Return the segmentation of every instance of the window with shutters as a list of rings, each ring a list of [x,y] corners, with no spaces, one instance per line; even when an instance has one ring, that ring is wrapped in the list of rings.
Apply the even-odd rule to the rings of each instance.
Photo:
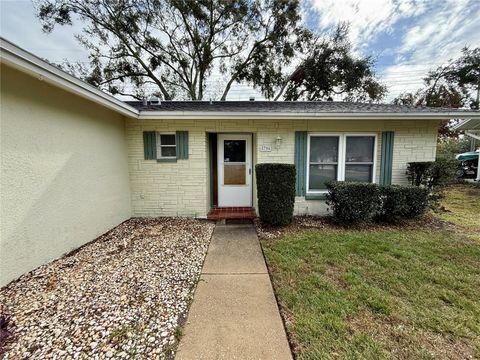
[[[157,149],[157,159],[176,159],[177,152],[176,145],[176,137],[175,133],[163,133],[157,132],[157,139],[156,143]]]
[[[320,193],[324,193],[327,191],[326,184],[330,181],[374,182],[375,175],[377,134],[327,133],[308,134],[307,151],[307,164],[306,171],[307,193],[313,194]]]

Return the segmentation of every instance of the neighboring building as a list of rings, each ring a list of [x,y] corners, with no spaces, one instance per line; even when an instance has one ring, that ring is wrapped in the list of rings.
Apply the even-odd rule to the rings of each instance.
[[[409,161],[426,161],[435,159],[437,128],[441,120],[452,118],[480,118],[479,112],[373,104],[325,102],[197,102],[125,103],[73,77],[7,41],[1,40],[1,200],[0,285],[4,285],[23,273],[84,244],[132,216],[191,216],[205,218],[213,207],[256,207],[254,166],[259,163],[278,162],[296,164],[297,173],[295,213],[300,214],[325,214],[325,182],[331,179],[406,184],[405,170]]]

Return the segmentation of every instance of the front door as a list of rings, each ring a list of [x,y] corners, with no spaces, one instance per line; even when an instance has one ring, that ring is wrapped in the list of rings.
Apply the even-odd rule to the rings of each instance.
[[[218,207],[248,207],[252,206],[252,150],[251,146],[252,136],[249,134],[218,134]]]

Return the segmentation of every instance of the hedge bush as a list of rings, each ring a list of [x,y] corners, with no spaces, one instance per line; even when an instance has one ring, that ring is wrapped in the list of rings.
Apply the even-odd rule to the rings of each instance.
[[[380,188],[375,184],[368,183],[332,182],[327,184],[328,193],[327,196],[327,203],[332,211],[335,221],[345,225],[361,223],[369,223],[377,216],[381,206],[381,195]]]
[[[391,185],[387,186],[380,186],[376,184],[364,183],[332,182],[327,185],[328,190],[327,199],[327,203],[332,211],[333,218],[338,223],[344,225],[352,225],[362,223],[369,223],[373,221],[386,221],[393,222],[407,218],[416,218],[424,214],[430,206],[432,197],[428,188],[424,187]]]
[[[418,186],[424,185],[427,186],[429,182],[433,165],[433,161],[426,162],[409,162],[407,165],[407,171],[406,173],[411,185]]]
[[[436,161],[432,165],[431,173],[430,188],[432,188],[441,185],[446,185],[458,181],[462,174],[463,173],[460,160],[458,161],[454,158],[441,157],[437,157]]]
[[[406,204],[407,194],[407,187],[394,185],[387,186],[380,186],[381,195],[382,199],[381,200],[382,206],[378,217],[382,220],[393,222],[405,216],[408,211],[408,205]]]
[[[379,213],[379,219],[394,222],[403,218],[415,218],[424,214],[430,206],[430,191],[424,187],[391,185],[387,186],[380,186],[381,198],[381,209]]]
[[[286,225],[292,222],[295,198],[295,189],[296,175],[295,166],[290,164],[281,164],[266,163],[255,165],[257,188],[258,208],[261,221],[268,224],[279,225]]]
[[[425,186],[431,189],[440,185],[444,185],[456,181],[462,174],[460,162],[452,158],[439,157],[436,161],[420,162],[410,162],[407,166],[407,176],[411,184],[415,186]]]
[[[406,206],[405,211],[402,215],[406,218],[415,218],[419,217],[425,213],[430,206],[430,191],[426,188],[411,186],[407,186],[409,187],[405,187],[405,202]]]

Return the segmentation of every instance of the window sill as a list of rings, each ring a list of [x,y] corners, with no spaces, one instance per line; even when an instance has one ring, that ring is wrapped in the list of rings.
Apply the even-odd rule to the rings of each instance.
[[[326,193],[320,193],[316,194],[306,194],[305,197],[306,200],[326,200]]]
[[[162,159],[157,159],[157,162],[162,163],[176,163],[177,161],[177,159],[175,158],[166,158]]]

